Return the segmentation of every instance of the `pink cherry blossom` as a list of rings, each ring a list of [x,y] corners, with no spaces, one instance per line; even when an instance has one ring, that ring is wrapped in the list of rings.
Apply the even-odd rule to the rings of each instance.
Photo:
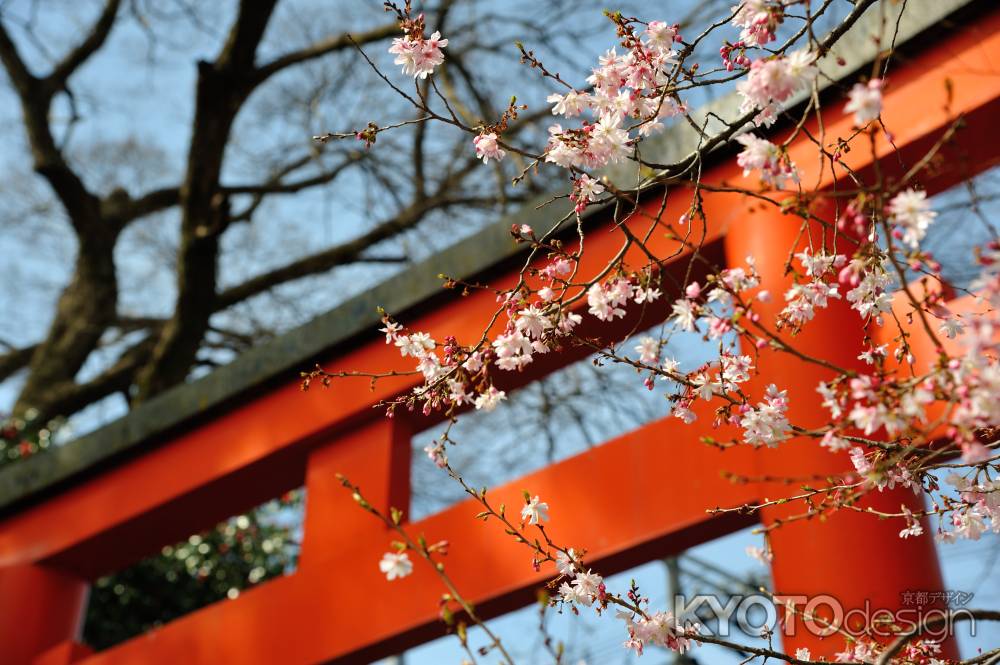
[[[813,82],[819,71],[814,65],[816,54],[806,50],[799,50],[788,56],[780,56],[761,59],[753,62],[747,78],[737,84],[737,89],[744,99],[740,107],[743,112],[759,110],[754,119],[755,124],[769,125],[773,123],[780,105],[791,97],[794,93]]]
[[[643,363],[648,364],[654,364],[658,362],[659,350],[659,344],[658,340],[650,336],[643,336],[635,347],[636,352],[640,354],[639,360]]]
[[[554,105],[552,111],[552,115],[561,115],[568,118],[578,116],[590,107],[591,99],[589,94],[585,93],[580,93],[574,90],[571,90],[564,95],[554,94],[548,96],[546,101]]]
[[[486,165],[490,159],[498,161],[502,160],[507,152],[500,147],[497,134],[493,132],[478,134],[473,140],[477,158],[481,158]]]
[[[526,502],[521,512],[521,519],[531,524],[538,524],[543,521],[549,521],[548,513],[549,507],[547,503],[541,501],[537,495]]]
[[[937,214],[931,209],[925,192],[917,190],[911,188],[898,193],[890,202],[887,210],[895,226],[902,230],[902,242],[913,249],[917,248]]]
[[[414,38],[410,35],[394,39],[388,52],[397,56],[393,63],[403,66],[403,73],[422,79],[433,73],[434,68],[443,63],[444,57],[441,49],[448,46],[448,39],[441,39],[440,32],[435,31],[429,39]]]
[[[863,126],[880,116],[882,109],[882,94],[883,80],[875,78],[871,80],[866,84],[858,83],[853,86],[849,94],[849,100],[845,108],[845,113],[854,113],[856,125]]]
[[[786,416],[788,406],[787,401],[786,391],[781,391],[773,384],[767,387],[764,401],[760,402],[756,408],[750,408],[743,416],[740,421],[740,425],[744,430],[743,438],[746,443],[756,446],[765,445],[769,447],[775,447],[780,442],[790,438],[791,426]]]
[[[736,137],[736,141],[743,145],[744,149],[737,157],[737,164],[743,168],[743,175],[747,176],[754,171],[759,171],[761,179],[765,184],[779,188],[783,188],[785,179],[797,183],[799,179],[797,170],[795,166],[780,149],[771,142],[748,133]]]
[[[497,389],[491,385],[487,390],[476,397],[474,402],[476,410],[482,410],[486,412],[493,411],[500,402],[506,399],[506,392]]]
[[[766,44],[775,39],[775,31],[784,18],[784,0],[742,0],[739,4],[732,7],[731,11],[736,13],[731,23],[742,28],[741,39],[747,46],[760,46]]]

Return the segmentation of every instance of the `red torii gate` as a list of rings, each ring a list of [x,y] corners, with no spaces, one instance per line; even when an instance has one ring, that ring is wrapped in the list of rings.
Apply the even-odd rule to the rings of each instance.
[[[223,663],[364,663],[438,636],[437,603],[442,590],[435,575],[418,564],[412,576],[387,586],[376,565],[392,537],[380,523],[359,510],[335,478],[337,472],[350,476],[376,507],[408,506],[411,435],[434,424],[433,418],[385,418],[370,405],[413,387],[411,378],[382,379],[370,392],[366,380],[345,379],[332,391],[301,392],[294,378],[165,433],[139,454],[50,490],[43,498],[23,502],[0,521],[0,659],[5,665]],[[554,508],[550,532],[556,541],[587,547],[589,564],[607,574],[686,549],[754,522],[780,519],[790,507],[768,508],[755,517],[706,515],[706,507],[739,505],[781,492],[785,488],[731,483],[719,475],[720,468],[751,475],[838,473],[850,467],[845,457],[791,441],[774,450],[732,449],[723,453],[699,442],[700,436],[728,437],[704,416],[690,427],[664,418],[491,491],[496,501],[518,505],[521,487],[539,494]],[[307,490],[304,539],[298,570],[97,654],[75,641],[90,580],[305,482]],[[967,125],[946,150],[947,160],[925,186],[936,193],[1000,162],[1000,146],[992,136],[1000,110],[1000,11],[994,10],[893,70],[882,117],[894,134],[894,147],[881,138],[875,144],[884,174],[921,157],[960,114]],[[899,540],[899,525],[850,512],[820,524],[797,521],[772,533],[774,587],[781,593],[836,595],[846,607],[900,607],[902,590],[941,590],[941,578],[931,538]],[[448,573],[485,617],[525,605],[547,577],[532,570],[525,550],[500,531],[473,519],[478,506],[465,502],[409,525],[412,531],[452,542]],[[789,247],[797,240],[801,220],[757,207],[736,194],[703,193],[708,227],[703,252],[721,263],[755,255],[766,285],[778,292]],[[479,293],[426,306],[406,322],[439,338],[452,333],[465,342],[477,339],[496,306],[492,294]],[[856,314],[838,301],[797,339],[797,346],[844,366],[856,366],[861,343]],[[753,390],[772,380],[794,393],[791,417],[797,422],[819,422],[824,415],[810,396],[824,372],[784,354],[770,354]],[[325,359],[332,368],[409,369],[393,348],[372,336]],[[618,237],[597,227],[590,234],[580,274],[597,269],[621,248]],[[829,190],[838,184],[817,164],[815,147],[801,139],[791,145],[791,157],[805,172],[803,180]],[[547,356],[524,373],[507,376],[506,390],[521,386],[585,355],[581,350]],[[752,186],[729,158],[705,170],[706,183]],[[848,135],[851,123],[838,102],[823,113],[827,136]],[[784,644],[829,654],[842,646],[800,632]],[[873,498],[873,505],[892,510],[915,501],[910,491],[888,491]],[[664,319],[663,309],[621,321],[613,335]],[[871,173],[871,155],[857,149],[845,157],[855,172]],[[682,191],[670,196],[664,215],[675,220],[690,203]],[[500,289],[516,282],[516,267],[491,280]],[[653,236],[651,248],[665,256],[675,242]],[[629,223],[641,228],[658,204],[645,207]],[[917,345],[920,362],[934,357],[927,340]],[[666,269],[681,271],[687,266],[682,254]],[[355,598],[367,598],[378,607],[357,607]],[[952,301],[953,309],[972,308],[972,302]],[[628,476],[627,484],[603,482]]]

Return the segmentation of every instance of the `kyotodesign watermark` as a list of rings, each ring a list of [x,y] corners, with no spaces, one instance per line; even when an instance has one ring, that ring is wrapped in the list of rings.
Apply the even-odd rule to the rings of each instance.
[[[880,607],[867,600],[860,606],[847,606],[833,595],[778,595],[756,594],[725,596],[706,594],[691,596],[674,596],[674,613],[680,623],[712,623],[715,627],[714,634],[718,637],[729,637],[734,630],[751,635],[770,633],[793,636],[803,630],[814,635],[826,637],[838,634],[854,637],[889,637],[904,632],[913,632],[922,627],[921,634],[929,640],[940,640],[951,635],[956,618],[960,617],[970,635],[976,635],[976,619],[965,606],[974,597],[972,592],[950,591],[938,592],[909,591],[902,593],[900,606],[893,608]]]

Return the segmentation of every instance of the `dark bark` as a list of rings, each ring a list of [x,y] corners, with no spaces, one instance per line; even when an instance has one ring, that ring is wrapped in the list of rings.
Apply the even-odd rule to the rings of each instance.
[[[199,62],[194,124],[188,155],[188,168],[180,192],[181,218],[181,242],[177,267],[178,295],[174,314],[164,328],[149,362],[139,373],[137,399],[143,400],[185,379],[195,359],[215,307],[218,266],[219,240],[229,221],[228,199],[220,190],[220,178],[225,151],[235,117],[253,88],[252,75],[255,69],[255,54],[274,9],[276,0],[244,0],[221,53],[214,62]]]
[[[18,349],[12,349],[3,355],[0,355],[0,381],[4,380],[10,376],[28,365],[35,350],[38,345],[34,345]]]
[[[30,145],[35,171],[45,178],[65,209],[79,239],[73,277],[60,296],[53,321],[45,339],[33,352],[25,385],[14,407],[14,414],[23,414],[29,407],[44,408],[50,401],[49,393],[54,386],[71,382],[116,315],[117,289],[113,252],[119,229],[102,218],[100,200],[87,190],[79,176],[70,168],[55,142],[49,123],[49,113],[54,95],[65,87],[67,78],[94,52],[104,43],[113,25],[119,4],[118,0],[109,0],[101,16],[86,38],[45,78],[37,78],[29,72],[16,46],[0,22],[0,58],[19,97],[24,125]]]

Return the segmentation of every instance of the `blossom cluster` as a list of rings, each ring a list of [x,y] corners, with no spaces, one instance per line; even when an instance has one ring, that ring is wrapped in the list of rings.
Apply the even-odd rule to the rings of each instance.
[[[972,288],[992,309],[975,316],[952,313],[942,296],[927,291],[901,308],[893,293],[909,268],[941,282],[940,267],[922,245],[936,218],[926,193],[910,182],[888,182],[829,197],[838,206],[835,218],[813,226],[813,198],[803,195],[782,201],[783,211],[800,213],[806,224],[786,268],[790,278],[772,298],[784,300],[774,309],[758,306],[772,300],[750,257],[745,266],[712,269],[676,285],[663,278],[656,257],[636,270],[619,258],[595,275],[577,276],[579,258],[517,223],[512,230],[516,240],[550,252],[546,261],[526,269],[516,290],[499,293],[496,324],[474,348],[407,330],[387,318],[383,332],[404,358],[412,358],[424,382],[409,395],[411,409],[455,411],[462,407],[490,411],[506,398],[504,373],[522,371],[541,356],[571,343],[602,339],[602,326],[613,340],[622,327],[611,327],[640,309],[654,311],[665,323],[658,334],[642,334],[619,350],[615,341],[600,351],[603,356],[636,368],[648,390],[668,380],[671,416],[688,425],[715,408],[713,425],[740,428],[732,445],[776,447],[796,435],[842,457],[844,474],[808,496],[808,515],[854,505],[862,494],[902,488],[934,496],[939,484],[922,462],[928,444],[950,444],[970,471],[947,478],[957,497],[933,501],[933,511],[901,506],[898,513],[882,515],[900,520],[899,538],[923,537],[928,513],[939,513],[938,540],[978,539],[988,531],[1000,533],[1000,487],[993,442],[983,435],[1000,429],[1000,345],[1000,242],[989,243],[976,254],[984,272]],[[571,171],[570,197],[577,215],[593,203],[623,197],[609,178],[584,173],[637,157],[634,147],[668,118],[686,112],[677,91],[697,76],[682,63],[686,49],[675,27],[656,20],[647,24],[616,16],[620,45],[602,54],[583,87],[574,88],[542,68],[543,74],[567,88],[546,98],[560,122],[549,126],[544,150],[535,158]],[[737,85],[742,111],[757,126],[770,126],[793,96],[814,84],[819,73],[815,45],[796,51],[764,46],[774,41],[792,0],[744,0],[732,8],[741,39],[720,48],[726,69],[747,68]],[[829,424],[809,431],[790,421],[788,390],[774,383],[762,390],[751,382],[764,347],[794,352],[779,336],[792,340],[831,307],[856,310],[865,343],[856,361],[816,387]],[[630,591],[627,602],[608,593],[604,580],[571,549],[560,550],[555,562],[560,577],[554,602],[575,612],[586,606],[602,613],[611,603],[631,609],[618,613],[629,635],[624,645],[640,654],[651,645],[684,653],[697,638],[699,627],[683,625],[670,612],[646,612],[641,597]],[[772,190],[800,184],[799,170],[785,149],[758,130],[736,135],[738,167]],[[424,40],[422,26],[395,41],[391,50],[406,73],[423,79],[442,62],[440,34]],[[854,116],[855,134],[874,136],[882,113],[884,80],[876,78],[851,87],[843,111]],[[879,329],[904,318],[958,345],[940,343],[930,368],[917,367],[908,332],[892,336]],[[696,334],[715,348],[714,357],[688,372],[664,354],[673,334]],[[486,164],[504,159],[508,149],[530,154],[501,140],[505,124],[470,127],[476,157]],[[836,656],[838,662],[871,662],[883,647],[858,639]],[[548,503],[526,494],[520,526],[541,526],[548,518]],[[408,576],[412,567],[404,552],[386,554],[379,566],[390,580]],[[939,663],[934,643],[916,641],[900,656],[919,663]],[[448,467],[444,440],[424,449],[437,466]],[[681,226],[703,212],[696,200],[680,222]],[[750,556],[770,562],[771,550],[748,547]],[[852,148],[839,139],[833,161]],[[539,569],[547,554],[532,561]],[[812,659],[805,648],[796,657]],[[773,312],[765,322],[758,312]]]
[[[864,126],[880,116],[882,109],[882,90],[884,83],[883,79],[873,78],[865,84],[859,82],[853,86],[849,94],[849,100],[845,108],[845,112],[854,114],[855,122],[858,126]]]
[[[791,3],[787,0],[742,0],[739,4],[732,7],[734,14],[732,22],[735,26],[742,28],[740,35],[741,42],[748,46],[762,46],[776,39],[775,32],[778,26],[783,22],[785,6]]]
[[[662,119],[682,113],[686,110],[670,93],[673,72],[678,62],[674,45],[681,40],[676,27],[660,21],[651,21],[640,38],[630,29],[625,31],[627,36],[623,41],[624,53],[620,55],[614,47],[600,57],[599,64],[587,79],[592,91],[584,92],[571,88],[564,94],[553,93],[547,101],[553,105],[552,113],[569,119],[586,114],[592,118],[577,128],[565,128],[559,123],[548,128],[550,137],[545,152],[545,161],[567,168],[594,169],[616,163],[631,154],[631,147],[637,137],[645,136],[662,127]]]
[[[973,481],[956,473],[952,473],[945,480],[959,492],[961,503],[950,516],[950,529],[944,527],[937,537],[946,542],[953,542],[960,538],[977,541],[988,528],[994,533],[1000,533],[1000,479]],[[989,519],[990,525],[985,524]]]
[[[934,640],[920,639],[907,644],[900,652],[898,656],[889,661],[893,664],[946,665],[946,661],[938,657],[941,651],[941,644]],[[876,663],[886,646],[873,639],[861,638],[849,640],[844,649],[834,655],[834,662],[843,663]],[[797,653],[796,656],[807,660],[812,658],[807,649],[798,651],[806,653]]]
[[[436,31],[429,38],[413,33],[407,34],[400,38],[395,38],[389,50],[390,54],[396,55],[395,64],[402,65],[404,74],[411,75],[415,78],[425,79],[445,60],[441,49],[448,46],[448,40],[441,38],[440,32]]]
[[[691,623],[682,623],[670,612],[657,612],[649,613],[639,610],[639,605],[648,604],[648,598],[641,597],[634,585],[627,595],[629,603],[633,609],[617,611],[616,616],[625,622],[628,637],[624,643],[625,647],[641,655],[647,646],[658,646],[683,654],[692,647],[700,631],[700,625]],[[558,573],[568,580],[561,583],[558,598],[553,601],[570,605],[574,612],[579,612],[579,607],[594,607],[599,611],[604,609],[612,598],[602,577],[590,569],[585,569],[582,561],[573,549],[558,551],[555,563]]]
[[[894,196],[887,209],[894,227],[892,235],[912,249],[916,249],[921,241],[925,236],[937,213],[930,209],[925,192],[912,189],[908,189]]]
[[[737,164],[743,168],[743,175],[747,176],[754,171],[759,171],[761,179],[765,184],[779,189],[783,187],[786,179],[798,184],[799,178],[796,166],[788,157],[786,153],[768,140],[747,133],[739,136],[734,139],[745,147],[737,157]]]
[[[619,611],[616,616],[625,621],[629,636],[623,646],[634,651],[640,656],[648,645],[658,646],[682,654],[688,651],[693,645],[693,641],[697,639],[700,628],[697,624],[681,624],[672,612],[658,612],[645,616],[639,615],[631,612]]]
[[[742,97],[741,111],[745,113],[756,111],[752,121],[757,125],[771,126],[776,118],[782,104],[791,98],[793,94],[814,82],[819,71],[815,65],[816,54],[808,50],[800,50],[788,55],[782,55],[759,59],[752,62],[749,73],[746,78],[737,84],[737,89]]]
[[[743,414],[739,424],[744,428],[744,441],[749,444],[757,446],[764,445],[774,448],[779,442],[790,438],[791,426],[786,416],[788,405],[787,395],[786,391],[781,391],[772,384],[767,387],[764,400],[755,407],[742,406]]]

